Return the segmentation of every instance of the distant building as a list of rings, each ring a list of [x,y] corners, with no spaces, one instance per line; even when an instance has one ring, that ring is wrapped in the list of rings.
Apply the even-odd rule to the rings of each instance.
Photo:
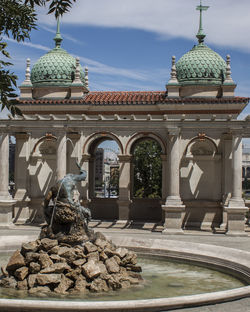
[[[98,148],[96,152],[95,163],[95,184],[97,185],[101,185],[103,183],[104,167],[104,149],[102,148]]]
[[[242,159],[242,178],[245,179],[249,179],[250,181],[250,146],[243,146]]]

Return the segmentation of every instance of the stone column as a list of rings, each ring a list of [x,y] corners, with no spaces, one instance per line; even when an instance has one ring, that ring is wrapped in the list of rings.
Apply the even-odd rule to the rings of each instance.
[[[183,216],[185,208],[181,200],[180,195],[180,162],[179,139],[180,133],[179,129],[174,129],[169,132],[169,144],[168,167],[168,176],[167,183],[169,183],[168,188],[168,195],[165,204],[161,206],[165,213],[165,221],[163,233],[168,234],[168,233],[173,234],[183,234],[182,226]]]
[[[17,202],[14,209],[14,222],[23,223],[28,222],[30,215],[30,211],[29,206],[30,200],[28,192],[28,160],[30,155],[29,146],[29,135],[26,133],[15,133],[16,140],[15,153],[15,188],[16,190],[14,198]]]
[[[56,168],[57,176],[57,181],[61,179],[66,175],[67,169],[67,158],[66,145],[67,147],[66,138],[66,133],[62,133],[58,136],[57,155],[57,170]]]
[[[9,135],[8,133],[4,133],[0,135],[0,228],[7,228],[14,224],[12,223],[13,211],[13,205],[14,205],[16,201],[12,199],[8,191],[9,185]]]
[[[227,207],[229,202],[230,197],[231,199],[232,179],[232,169],[231,171],[232,165],[232,136],[229,134],[225,134],[223,138],[223,147],[222,168],[222,210],[223,208],[222,215],[222,222],[220,226],[220,230],[225,231],[226,231],[227,223],[227,212],[225,211],[225,207]]]
[[[119,165],[120,163],[119,172],[119,198],[118,202],[119,210],[119,221],[126,222],[128,221],[130,217],[129,213],[130,211],[131,197],[131,166],[132,156],[130,155],[119,155]]]
[[[167,155],[161,155],[162,165],[162,203],[165,203],[166,201],[167,196],[168,192],[168,185],[167,181],[168,175],[168,160]],[[162,210],[162,221],[165,222],[165,212],[166,211]]]
[[[249,210],[245,205],[244,201],[242,197],[242,138],[241,134],[237,133],[233,133],[232,142],[232,196],[230,199],[227,207],[224,208],[227,213],[227,235],[246,235],[245,230],[245,213]]]

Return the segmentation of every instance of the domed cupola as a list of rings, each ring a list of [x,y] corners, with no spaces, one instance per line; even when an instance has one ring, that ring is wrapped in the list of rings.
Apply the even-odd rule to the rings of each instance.
[[[230,85],[236,87],[231,78],[230,61],[230,56],[227,57],[227,64],[220,55],[204,44],[204,40],[206,36],[203,31],[202,22],[202,12],[208,9],[208,6],[203,6],[201,2],[197,8],[200,12],[200,22],[198,34],[196,36],[198,40],[198,44],[194,46],[191,50],[182,56],[175,65],[175,57],[172,61],[172,69],[171,78],[167,86],[170,95],[177,96],[177,92],[179,96],[222,96],[223,92],[222,85]]]
[[[56,47],[44,55],[33,65],[30,76],[30,84],[32,87],[32,98],[64,98],[81,97],[84,93],[88,92],[88,73],[85,68],[85,74],[79,62],[79,59],[72,56],[65,50],[61,48],[62,36],[61,38],[59,21],[58,19],[57,24],[57,31],[54,39]],[[27,87],[27,81],[21,85],[21,92],[23,87]],[[27,68],[26,73],[27,75]]]

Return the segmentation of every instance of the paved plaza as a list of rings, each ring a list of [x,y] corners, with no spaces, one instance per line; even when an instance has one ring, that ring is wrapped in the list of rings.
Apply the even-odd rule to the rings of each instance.
[[[117,236],[132,236],[138,238],[142,238],[146,240],[155,238],[165,240],[176,240],[184,242],[200,243],[205,244],[221,246],[233,248],[250,252],[250,231],[248,232],[248,236],[242,237],[235,237],[222,234],[213,234],[209,232],[201,231],[184,231],[184,235],[162,235],[160,231],[162,229],[152,224],[144,224],[131,226],[105,222],[107,223],[90,222],[95,231],[101,231],[105,234],[110,236],[114,235]],[[250,297],[243,299],[225,303],[205,306],[172,310],[172,311],[185,312],[239,312],[250,312]],[[28,226],[20,225],[10,229],[0,229],[0,239],[9,236],[14,236],[33,237],[39,234],[40,230],[40,226]]]

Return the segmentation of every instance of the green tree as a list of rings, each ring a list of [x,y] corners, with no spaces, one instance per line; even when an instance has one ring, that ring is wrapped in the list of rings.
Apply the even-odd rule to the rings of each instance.
[[[21,114],[21,112],[16,106],[17,102],[16,98],[17,76],[9,69],[13,64],[9,60],[11,57],[7,49],[7,43],[5,37],[12,38],[18,42],[24,41],[26,39],[30,39],[30,33],[32,29],[36,29],[37,16],[35,10],[36,7],[44,6],[48,5],[48,14],[54,14],[56,18],[68,11],[76,0],[1,0],[0,13],[0,53],[2,57],[0,60],[0,97],[1,111],[6,107],[13,115],[17,114]]]
[[[114,167],[112,168],[111,166],[110,177],[110,189],[111,189],[115,191],[118,196],[119,194],[119,169],[118,167]]]
[[[140,142],[135,146],[134,153],[134,182],[133,193],[134,197],[141,198],[161,198],[162,178],[162,174],[161,151],[161,147],[157,142],[153,140],[148,139]]]

